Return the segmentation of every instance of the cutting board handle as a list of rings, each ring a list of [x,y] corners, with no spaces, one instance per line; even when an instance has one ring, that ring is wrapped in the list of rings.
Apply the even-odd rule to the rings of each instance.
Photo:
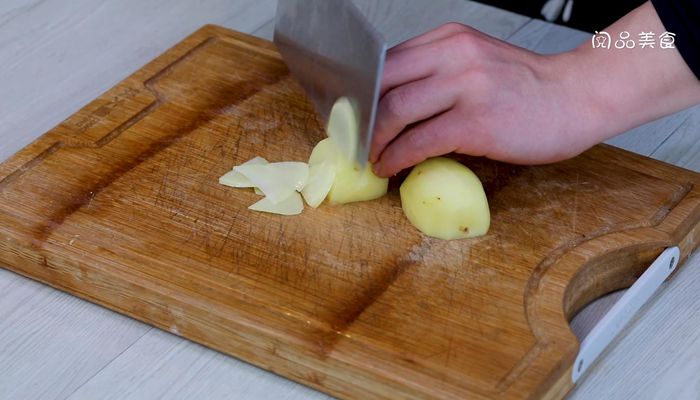
[[[572,370],[572,381],[576,383],[609,345],[621,332],[631,320],[656,292],[661,285],[676,269],[680,259],[680,250],[677,246],[666,249],[615,304],[610,310],[596,325],[582,342]]]

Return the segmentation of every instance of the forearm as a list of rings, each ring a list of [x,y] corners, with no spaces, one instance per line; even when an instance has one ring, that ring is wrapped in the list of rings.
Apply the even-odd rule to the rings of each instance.
[[[700,81],[692,72],[676,49],[661,49],[657,40],[654,48],[637,46],[632,49],[618,49],[613,45],[610,49],[594,48],[589,40],[573,52],[553,56],[556,65],[562,63],[569,69],[564,74],[568,86],[574,88],[580,95],[581,106],[591,119],[591,130],[599,142],[637,126],[700,103]],[[624,30],[630,33],[630,39],[636,40],[640,32],[654,32],[657,38],[666,30],[651,3],[647,2],[605,30],[612,37],[613,43]]]

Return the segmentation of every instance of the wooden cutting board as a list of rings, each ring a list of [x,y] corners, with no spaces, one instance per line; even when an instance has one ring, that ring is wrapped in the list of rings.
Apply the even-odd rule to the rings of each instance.
[[[307,210],[301,217],[286,217],[250,212],[246,207],[258,199],[252,192],[221,187],[216,179],[237,164],[259,155],[273,161],[306,160],[314,144],[323,137],[322,125],[271,43],[208,25],[100,97],[0,166],[0,263],[14,271],[342,398],[493,398],[562,397],[572,386],[570,370],[579,346],[567,323],[580,308],[602,294],[630,285],[666,246],[680,245],[683,259],[700,243],[700,175],[607,146],[599,146],[573,160],[551,166],[519,167],[475,159],[462,159],[482,178],[491,204],[493,223],[489,236],[472,240],[445,242],[424,237],[404,219],[395,183],[389,195],[375,202]]]

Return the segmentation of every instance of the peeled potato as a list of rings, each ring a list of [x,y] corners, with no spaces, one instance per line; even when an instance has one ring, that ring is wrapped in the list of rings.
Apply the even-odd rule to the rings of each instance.
[[[356,159],[359,137],[359,119],[357,112],[350,99],[344,97],[337,100],[332,109],[327,129],[328,138],[319,142],[313,151],[309,161],[311,167],[323,163],[335,166],[335,179],[327,197],[330,203],[337,204],[345,204],[354,202],[374,200],[385,195],[388,187],[388,179],[379,178],[373,172],[369,164],[362,168],[357,164]]]
[[[333,204],[344,204],[356,202],[373,200],[382,197],[387,193],[388,187],[388,179],[380,178],[374,174],[369,164],[363,168],[357,167],[355,163],[349,163],[341,161],[337,166],[336,177],[332,188],[328,195],[329,202]]]
[[[265,159],[258,157],[242,165],[235,167],[233,171],[220,178],[219,183],[235,187],[253,187],[256,193],[267,196],[248,208],[252,210],[287,215],[295,215],[301,213],[304,207],[302,197],[312,207],[317,208],[327,197],[331,203],[342,204],[376,199],[386,194],[389,180],[375,176],[370,165],[360,169],[356,161],[359,136],[359,119],[354,106],[348,98],[341,98],[334,104],[327,129],[328,138],[318,143],[312,153],[308,164],[296,162],[268,163]]]
[[[485,235],[490,228],[490,213],[487,199],[482,185],[478,177],[468,168],[455,160],[441,157],[428,160],[416,166],[400,187],[400,193],[403,210],[408,219],[415,227],[428,236],[446,240],[470,238]]]
[[[312,168],[323,163],[335,166],[335,179],[327,197],[331,204],[345,204],[355,202],[373,200],[382,197],[387,193],[388,185],[388,179],[380,178],[374,174],[369,164],[364,168],[358,167],[354,160],[349,160],[342,155],[332,138],[328,138],[319,142],[312,152],[309,163]]]

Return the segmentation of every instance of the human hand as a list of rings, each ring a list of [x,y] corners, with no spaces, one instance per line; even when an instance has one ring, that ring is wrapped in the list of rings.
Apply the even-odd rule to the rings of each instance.
[[[521,164],[549,163],[572,157],[596,143],[596,138],[580,133],[587,128],[581,124],[587,113],[594,113],[585,105],[572,100],[571,91],[552,59],[505,43],[460,24],[449,24],[395,47],[388,53],[382,87],[382,94],[370,158],[380,176],[390,176],[430,157],[455,152]]]
[[[700,102],[700,84],[675,50],[671,52],[640,50],[603,53],[592,49],[588,43],[573,51],[551,56],[540,55],[504,42],[459,24],[448,24],[395,47],[388,53],[382,86],[382,92],[370,156],[377,175],[389,177],[430,157],[455,152],[518,164],[540,164],[560,161],[575,156],[596,144],[626,130]],[[663,27],[651,5],[647,3],[608,29],[613,34],[630,25],[663,31]]]

